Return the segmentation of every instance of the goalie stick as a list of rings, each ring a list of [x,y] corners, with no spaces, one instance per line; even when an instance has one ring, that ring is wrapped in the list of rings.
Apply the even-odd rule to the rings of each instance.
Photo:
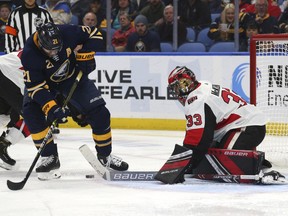
[[[78,148],[82,154],[87,161],[92,167],[104,180],[111,181],[158,181],[153,177],[155,177],[158,172],[159,171],[115,171],[105,167],[100,163],[96,156],[86,144],[85,144]],[[263,172],[258,175],[232,175],[210,174],[185,174],[185,177],[198,179],[205,180],[218,180],[222,179],[228,180],[225,182],[235,183],[239,183],[239,180],[250,180],[257,185],[258,183],[267,185],[278,184],[287,184],[287,181],[261,181],[263,177]]]
[[[115,171],[103,166],[97,158],[96,156],[86,144],[85,144],[78,148],[79,149],[83,156],[99,175],[104,179],[110,181],[155,181],[154,177],[157,173],[157,171]]]
[[[24,179],[20,182],[13,182],[9,180],[7,180],[7,185],[10,190],[21,190],[25,185],[35,166],[38,160],[46,145],[48,140],[52,137],[52,132],[55,127],[55,126],[57,122],[57,118],[51,125],[39,148],[35,157]],[[63,107],[67,106],[67,105],[71,98],[78,84],[82,77],[83,73],[84,72],[80,71],[79,72],[72,86],[68,95],[63,104]]]

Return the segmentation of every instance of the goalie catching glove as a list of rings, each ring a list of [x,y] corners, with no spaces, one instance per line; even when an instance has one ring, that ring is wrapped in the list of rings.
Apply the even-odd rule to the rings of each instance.
[[[94,58],[95,54],[95,52],[91,51],[89,51],[81,49],[81,50],[78,51],[76,55],[76,62],[77,60],[76,66],[78,70],[83,72],[84,74],[88,74],[92,72],[96,67],[96,63]]]
[[[54,122],[56,120],[57,123],[65,123],[68,121],[67,118],[69,114],[69,109],[65,108],[60,108],[54,100],[51,100],[43,106],[42,111],[46,114],[47,118],[50,122]]]

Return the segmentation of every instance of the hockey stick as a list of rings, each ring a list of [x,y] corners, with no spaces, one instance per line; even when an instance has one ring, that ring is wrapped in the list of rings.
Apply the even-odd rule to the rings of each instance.
[[[97,173],[104,179],[108,181],[158,181],[154,179],[158,171],[115,171],[107,168],[102,165],[99,161],[96,156],[87,145],[82,145],[79,149],[83,156]],[[261,181],[263,176],[262,174],[254,175],[232,175],[210,174],[185,174],[185,178],[194,178],[204,180],[222,180],[228,183],[252,183],[256,184],[258,183],[267,185],[282,184],[287,184],[287,181]]]
[[[38,150],[36,155],[24,179],[20,182],[13,182],[9,180],[7,180],[7,185],[10,190],[20,190],[23,188],[32,172],[41,154],[45,148],[46,145],[48,140],[52,137],[52,132],[55,127],[56,123],[57,123],[57,119],[52,122],[52,123]],[[63,108],[67,105],[71,98],[79,82],[82,77],[83,73],[84,72],[80,71],[79,72],[72,86],[68,95],[63,104]]]
[[[104,179],[110,181],[155,181],[154,177],[157,173],[157,171],[117,171],[109,169],[103,166],[99,161],[96,156],[87,145],[82,145],[79,149],[82,154],[84,157],[96,172]]]

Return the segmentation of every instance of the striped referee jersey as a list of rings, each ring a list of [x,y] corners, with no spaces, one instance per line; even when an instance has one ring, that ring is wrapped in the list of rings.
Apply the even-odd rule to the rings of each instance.
[[[37,5],[33,8],[26,8],[24,4],[16,8],[11,12],[6,25],[6,33],[5,44],[6,52],[9,53],[23,48],[26,41],[29,36],[33,34],[36,30],[35,22],[37,18],[41,18],[42,19],[44,23],[50,22],[54,22],[49,12],[45,9],[40,6]]]

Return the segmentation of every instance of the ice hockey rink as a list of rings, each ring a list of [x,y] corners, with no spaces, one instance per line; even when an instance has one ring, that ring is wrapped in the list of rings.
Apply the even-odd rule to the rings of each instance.
[[[192,179],[186,179],[185,183],[174,185],[165,185],[159,182],[111,182],[105,180],[98,176],[81,154],[78,149],[81,145],[86,144],[94,151],[94,146],[89,129],[68,129],[64,128],[56,138],[60,158],[62,177],[56,180],[46,181],[39,181],[34,171],[21,191],[12,191],[8,189],[6,183],[7,179],[16,182],[22,181],[28,170],[36,154],[35,148],[30,138],[21,143],[12,146],[9,150],[10,155],[17,160],[18,169],[13,171],[0,170],[0,216],[7,216],[111,216],[163,216],[194,216],[201,215],[218,216],[229,215],[238,216],[242,215],[249,216],[288,215],[288,185],[253,185],[229,183],[221,183]],[[175,143],[181,143],[185,132],[175,131],[119,130],[112,130],[113,138],[113,153],[129,163],[131,171],[158,171],[173,151]],[[95,174],[94,178],[86,179],[86,174]],[[283,174],[287,177],[288,170],[282,169]]]

